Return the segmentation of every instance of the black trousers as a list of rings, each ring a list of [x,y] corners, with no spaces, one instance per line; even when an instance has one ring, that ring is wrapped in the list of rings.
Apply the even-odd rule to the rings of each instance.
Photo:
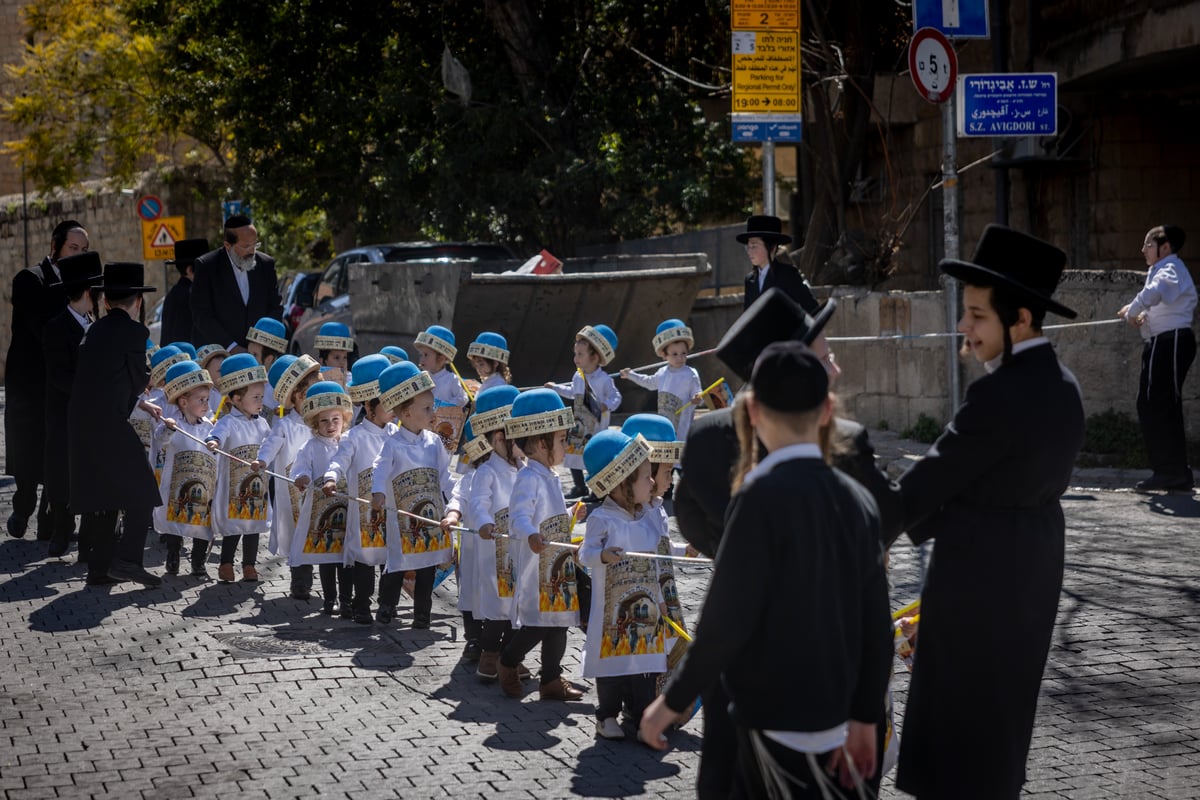
[[[350,607],[352,603],[352,594],[353,586],[351,578],[352,569],[338,564],[320,564],[318,569],[322,590],[322,597],[327,603],[337,597],[343,607]]]
[[[370,612],[371,598],[375,590],[375,577],[376,567],[357,562],[351,567],[352,573],[353,592],[352,605],[355,612]]]
[[[233,564],[235,554],[240,541],[242,545],[242,566],[256,565],[256,561],[260,534],[245,534],[247,535],[222,536],[220,559],[220,564]]]
[[[52,527],[49,499],[44,487],[39,500],[38,486],[41,482],[41,477],[37,475],[13,475],[15,488],[12,500],[12,508],[14,513],[28,520],[37,510],[38,538],[44,539],[50,538]]]
[[[828,756],[824,754],[813,755],[811,762],[808,754],[792,750],[765,737],[760,731],[757,738],[777,767],[788,775],[787,785],[791,798],[798,800],[806,799],[821,800],[825,797],[818,784],[822,778],[815,775],[812,766],[823,772]],[[736,728],[737,744],[736,771],[732,791],[728,797],[742,799],[769,797],[767,784],[764,779],[762,763],[751,742],[751,731],[739,724]],[[837,782],[835,776],[822,776],[825,781]]]
[[[513,628],[509,620],[491,620],[483,620],[479,640],[481,649],[486,652],[500,652],[510,639]]]
[[[76,521],[75,516],[68,506],[66,502],[58,502],[52,501],[49,512],[50,524],[50,542],[68,545],[71,534],[75,532]],[[39,539],[42,533],[39,522]]]
[[[429,621],[432,608],[432,594],[436,573],[436,566],[415,570],[415,582],[413,607],[414,619]],[[379,607],[384,608],[393,608],[398,604],[402,590],[404,571],[384,573],[379,584]]]
[[[697,795],[700,800],[724,800],[731,795],[736,769],[736,757],[738,742],[736,729],[728,711],[730,700],[721,681],[717,679],[702,696],[704,712],[703,735],[701,745],[701,757],[697,782]]]
[[[559,678],[563,671],[561,663],[567,644],[567,628],[554,627],[525,626],[518,629],[513,629],[510,639],[501,653],[500,663],[506,667],[516,668],[536,645],[541,644],[541,660],[540,683],[544,685],[551,683]]]
[[[601,720],[617,717],[624,705],[635,724],[640,723],[643,712],[657,695],[657,674],[644,673],[624,676],[600,677],[596,678],[596,688],[598,700],[596,708],[596,719]]]
[[[116,557],[138,565],[143,565],[146,538],[151,525],[153,508],[149,507],[125,510],[122,526],[122,533],[116,551]]]
[[[1195,335],[1191,328],[1181,328],[1154,336],[1144,344],[1137,402],[1137,411],[1151,467],[1156,475],[1177,476],[1190,476],[1184,423],[1182,386],[1196,355]]]
[[[482,636],[482,620],[477,619],[471,611],[463,611],[462,614],[464,626],[464,638],[469,642],[474,642],[479,643]]]
[[[86,513],[81,515],[80,536],[80,548],[81,558],[86,557],[88,565],[88,577],[94,579],[106,577],[113,558],[116,541],[116,532],[119,510]]]

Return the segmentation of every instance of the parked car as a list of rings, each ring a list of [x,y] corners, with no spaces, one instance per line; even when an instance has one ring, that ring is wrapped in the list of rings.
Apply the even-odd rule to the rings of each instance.
[[[283,321],[289,333],[294,331],[300,322],[305,310],[313,308],[315,304],[316,289],[322,275],[321,270],[294,274],[289,280],[283,294]]]
[[[370,245],[352,249],[338,255],[324,270],[317,286],[312,308],[305,310],[292,335],[290,353],[314,353],[313,341],[321,325],[330,321],[341,322],[353,328],[349,291],[349,266],[355,263],[400,263],[417,261],[466,260],[476,262],[476,270],[482,272],[502,272],[516,257],[508,247],[502,244],[465,242],[407,242]]]
[[[160,340],[161,332],[163,307],[165,300],[165,296],[158,300],[147,316],[145,323],[149,331],[149,338],[157,345],[163,344]]]

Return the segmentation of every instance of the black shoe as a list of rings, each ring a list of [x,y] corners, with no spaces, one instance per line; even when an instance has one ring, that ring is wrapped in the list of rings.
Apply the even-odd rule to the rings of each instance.
[[[114,559],[109,569],[110,576],[139,583],[148,587],[153,587],[161,585],[163,579],[150,573],[142,566],[120,559]]]
[[[110,586],[122,583],[122,579],[109,574],[104,574],[95,576],[89,575],[86,580],[86,585],[91,586]]]
[[[465,646],[463,654],[463,659],[470,663],[475,663],[479,661],[482,653],[481,646],[477,640],[469,640]]]
[[[1149,478],[1139,482],[1135,486],[1135,491],[1139,492],[1168,491],[1174,490],[1189,491],[1193,490],[1193,480],[1191,474],[1183,475],[1154,474]]]
[[[431,621],[429,616],[421,615],[415,615],[412,625],[412,628],[418,630],[424,630],[430,628]]]
[[[354,618],[355,614],[351,603],[346,601],[340,601],[340,615],[341,619],[349,620]]]
[[[380,624],[390,624],[394,618],[395,612],[393,608],[380,607],[377,611],[375,617],[375,621]]]
[[[165,570],[167,574],[174,575],[178,574],[180,563],[180,554],[177,552],[171,552],[169,551],[166,556],[165,563]]]
[[[14,512],[7,518],[7,530],[9,535],[14,538],[23,538],[26,534],[28,518]]]
[[[370,624],[372,621],[372,616],[368,610],[353,611],[353,621],[358,624]]]
[[[312,598],[310,590],[293,586],[290,591],[289,596],[293,599],[303,601],[307,601]]]
[[[322,613],[326,615],[333,615],[337,613],[339,609],[337,601],[333,600],[325,600],[322,609]]]
[[[60,557],[66,554],[69,548],[69,543],[64,540],[52,539],[49,544],[48,553],[48,557]]]

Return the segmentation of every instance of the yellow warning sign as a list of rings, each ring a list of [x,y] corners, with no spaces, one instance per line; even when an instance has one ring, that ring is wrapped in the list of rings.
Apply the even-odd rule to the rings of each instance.
[[[173,259],[175,242],[186,237],[185,228],[185,217],[180,216],[160,217],[152,221],[142,221],[143,259],[148,260],[158,260]]]
[[[800,94],[801,84],[799,31],[733,31],[733,113],[778,113],[797,114],[801,112]]]
[[[800,26],[800,0],[731,0],[731,27],[735,30],[741,29],[758,30],[798,30]]]

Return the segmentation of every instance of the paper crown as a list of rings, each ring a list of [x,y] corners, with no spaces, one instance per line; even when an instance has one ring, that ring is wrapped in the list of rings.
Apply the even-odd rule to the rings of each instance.
[[[66,292],[71,293],[92,286],[98,286],[102,280],[103,272],[103,267],[100,256],[97,252],[88,251],[75,255],[59,259],[56,264],[59,270],[61,281],[60,288]]]
[[[290,354],[286,354],[277,358],[272,364],[267,373],[268,379],[268,383],[273,386],[277,384],[283,373],[289,366],[297,360],[298,356]]]
[[[287,338],[286,330],[282,322],[269,317],[262,317],[247,331],[246,339],[283,354],[287,348]]]
[[[151,383],[156,386],[164,381],[167,370],[175,364],[190,360],[186,353],[171,344],[157,349],[150,357],[151,375]]]
[[[209,344],[198,349],[194,360],[203,367],[207,368],[207,362],[213,358],[219,356],[223,358],[228,357],[229,353],[222,345],[216,344]]]
[[[483,435],[505,427],[505,423],[510,416],[512,405],[520,394],[519,390],[515,387],[505,385],[491,388],[482,391],[475,397],[475,413],[470,419],[474,429],[478,434]]]
[[[657,414],[636,414],[629,417],[621,428],[621,432],[631,437],[641,435],[650,445],[650,462],[677,464],[681,459],[684,446],[683,441],[678,441],[675,427],[670,420]]]
[[[457,352],[455,336],[450,330],[442,326],[435,325],[418,334],[415,340],[416,345],[425,347],[452,360]]]
[[[355,341],[348,326],[342,323],[334,322],[329,322],[322,324],[317,335],[314,340],[314,345],[317,350],[333,350],[352,351],[355,345]]]
[[[406,351],[399,347],[394,345],[389,345],[381,348],[380,353],[388,358],[390,363],[394,364],[400,361],[406,361],[410,360]]]
[[[217,381],[217,388],[223,395],[228,395],[237,390],[251,386],[257,383],[267,383],[267,371],[248,353],[240,353],[227,357],[221,366],[220,375]]]
[[[773,342],[794,339],[810,344],[818,337],[836,308],[836,301],[830,298],[814,318],[807,315],[801,307],[781,290],[773,288],[763,294],[731,326],[716,348],[717,357],[744,380],[749,380],[756,359],[766,346]]]
[[[323,411],[333,409],[341,410],[348,421],[353,412],[353,407],[349,397],[338,383],[330,381],[319,381],[308,388],[301,409],[301,414],[306,423],[310,424]]]
[[[694,343],[692,331],[681,319],[669,319],[658,325],[652,344],[655,353],[660,353],[668,345],[676,341],[685,341],[691,349]]]
[[[493,360],[508,365],[510,354],[505,336],[492,332],[481,332],[468,347],[468,356],[474,356]]]
[[[212,387],[213,382],[208,372],[195,362],[190,360],[174,364],[166,372],[165,396],[168,402],[173,403],[183,394],[197,387]]]
[[[320,370],[320,364],[313,358],[306,354],[298,357],[290,362],[273,382],[274,390],[274,397],[277,403],[286,410],[292,407],[292,395],[297,386],[309,375]]]
[[[599,432],[590,439],[584,449],[583,458],[588,475],[587,486],[598,498],[607,496],[650,457],[651,449],[649,443],[641,436],[631,437],[621,432],[609,429]]]
[[[195,360],[197,355],[197,350],[190,342],[182,341],[178,341],[169,343],[169,346],[173,346],[187,354],[190,359]]]
[[[618,345],[618,339],[614,331],[607,325],[599,324],[594,326],[587,325],[577,333],[576,338],[581,338],[590,343],[600,356],[602,366],[607,366],[615,357],[615,351]]]
[[[424,392],[434,390],[434,382],[430,374],[408,361],[401,361],[388,367],[381,372],[378,379],[382,404],[389,408],[394,408]]]
[[[463,453],[468,463],[473,463],[494,450],[482,432],[476,433],[469,419],[464,426],[464,438]]]
[[[351,369],[350,380],[346,390],[352,402],[357,403],[364,403],[379,397],[381,393],[379,379],[382,372],[393,364],[387,356],[380,354],[372,354],[364,357],[355,362]]]
[[[146,350],[147,356],[151,355],[159,349],[159,347],[151,338],[147,338],[146,343]]]
[[[565,407],[557,393],[549,389],[537,388],[522,393],[513,401],[509,418],[505,423],[506,436],[510,439],[515,439],[539,435],[572,428],[575,422],[572,410]]]

